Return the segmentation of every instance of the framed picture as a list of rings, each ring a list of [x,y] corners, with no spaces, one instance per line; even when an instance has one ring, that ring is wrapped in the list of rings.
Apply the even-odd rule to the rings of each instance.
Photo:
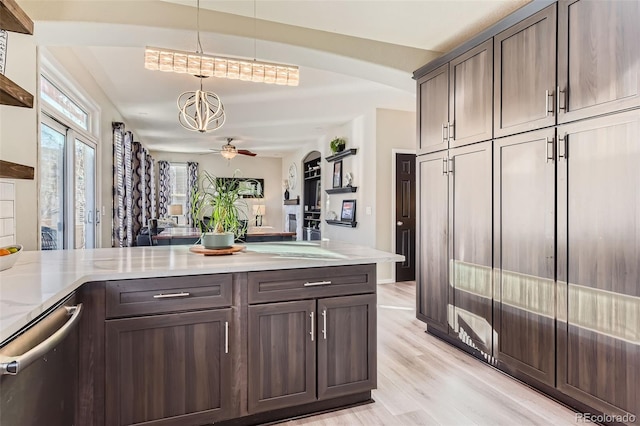
[[[333,188],[341,188],[342,186],[342,161],[336,161],[335,163],[334,161],[333,172]]]
[[[343,200],[342,203],[341,216],[339,220],[349,222],[356,222],[356,200],[352,199],[353,200]]]

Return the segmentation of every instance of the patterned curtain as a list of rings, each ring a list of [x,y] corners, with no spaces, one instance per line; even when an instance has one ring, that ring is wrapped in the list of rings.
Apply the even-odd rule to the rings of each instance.
[[[145,150],[146,155],[145,158],[145,181],[147,184],[145,188],[145,215],[147,219],[156,218],[156,201],[155,184],[154,161],[151,155]]]
[[[113,220],[112,247],[125,247],[124,243],[126,236],[126,221],[125,216],[126,210],[124,178],[124,123],[112,122],[113,136]]]
[[[144,225],[146,221],[146,209],[145,202],[146,182],[145,178],[146,156],[146,151],[143,147],[140,142],[132,142],[132,212],[131,216],[132,222],[131,231],[133,236],[137,236]]]
[[[159,183],[158,206],[158,217],[163,218],[168,217],[168,207],[170,203],[170,193],[171,189],[170,172],[170,163],[166,161],[158,161],[159,175]]]
[[[126,210],[125,217],[125,234],[124,247],[129,247],[133,246],[134,237],[133,228],[133,169],[132,165],[133,159],[132,151],[133,135],[131,131],[126,131],[124,135],[124,141],[123,145],[124,153],[124,175],[125,197],[125,206]]]
[[[187,210],[186,215],[188,222],[188,226],[194,226],[195,223],[193,215],[194,208],[192,194],[195,188],[197,188],[198,178],[198,162],[188,162],[187,165]]]

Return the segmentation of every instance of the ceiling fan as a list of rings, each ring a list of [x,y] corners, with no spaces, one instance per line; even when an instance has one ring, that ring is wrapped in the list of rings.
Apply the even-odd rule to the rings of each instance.
[[[230,159],[234,158],[237,154],[250,156],[253,157],[257,155],[257,154],[245,149],[238,149],[230,143],[235,139],[231,137],[226,137],[227,144],[222,146],[221,149],[211,149],[211,152],[218,153],[226,159]]]

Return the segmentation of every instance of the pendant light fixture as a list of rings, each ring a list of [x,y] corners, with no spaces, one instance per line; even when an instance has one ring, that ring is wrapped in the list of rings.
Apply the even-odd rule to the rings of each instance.
[[[203,77],[200,77],[200,89],[195,91],[188,91],[183,93],[178,97],[177,102],[179,113],[179,123],[186,129],[192,131],[197,131],[203,133],[213,131],[219,129],[224,123],[226,119],[223,105],[220,99],[215,93],[211,92],[203,91],[202,81]]]
[[[254,4],[254,60],[209,55],[205,55],[200,44],[199,23],[199,0],[197,4],[198,10],[198,47],[195,53],[147,46],[145,50],[145,69],[169,72],[188,73],[196,76],[209,77],[216,77],[281,85],[298,86],[299,82],[299,70],[298,66],[287,64],[259,61],[255,59],[255,0]]]
[[[186,129],[192,131],[197,131],[203,133],[219,129],[224,123],[226,118],[223,105],[219,97],[215,93],[204,91],[202,81],[206,76],[195,74],[200,80],[200,90],[188,91],[180,94],[177,100],[177,104],[179,111],[178,118],[181,125]],[[200,0],[197,0],[197,45],[196,54],[202,55],[202,47],[200,37]]]

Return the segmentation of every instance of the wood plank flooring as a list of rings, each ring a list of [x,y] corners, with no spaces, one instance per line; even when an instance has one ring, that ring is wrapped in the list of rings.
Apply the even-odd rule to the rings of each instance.
[[[375,403],[325,414],[285,422],[284,425],[387,425],[391,426],[426,425],[569,425],[578,424],[574,412],[532,389],[424,332],[426,326],[415,318],[415,282],[378,285],[378,389],[372,392]]]

